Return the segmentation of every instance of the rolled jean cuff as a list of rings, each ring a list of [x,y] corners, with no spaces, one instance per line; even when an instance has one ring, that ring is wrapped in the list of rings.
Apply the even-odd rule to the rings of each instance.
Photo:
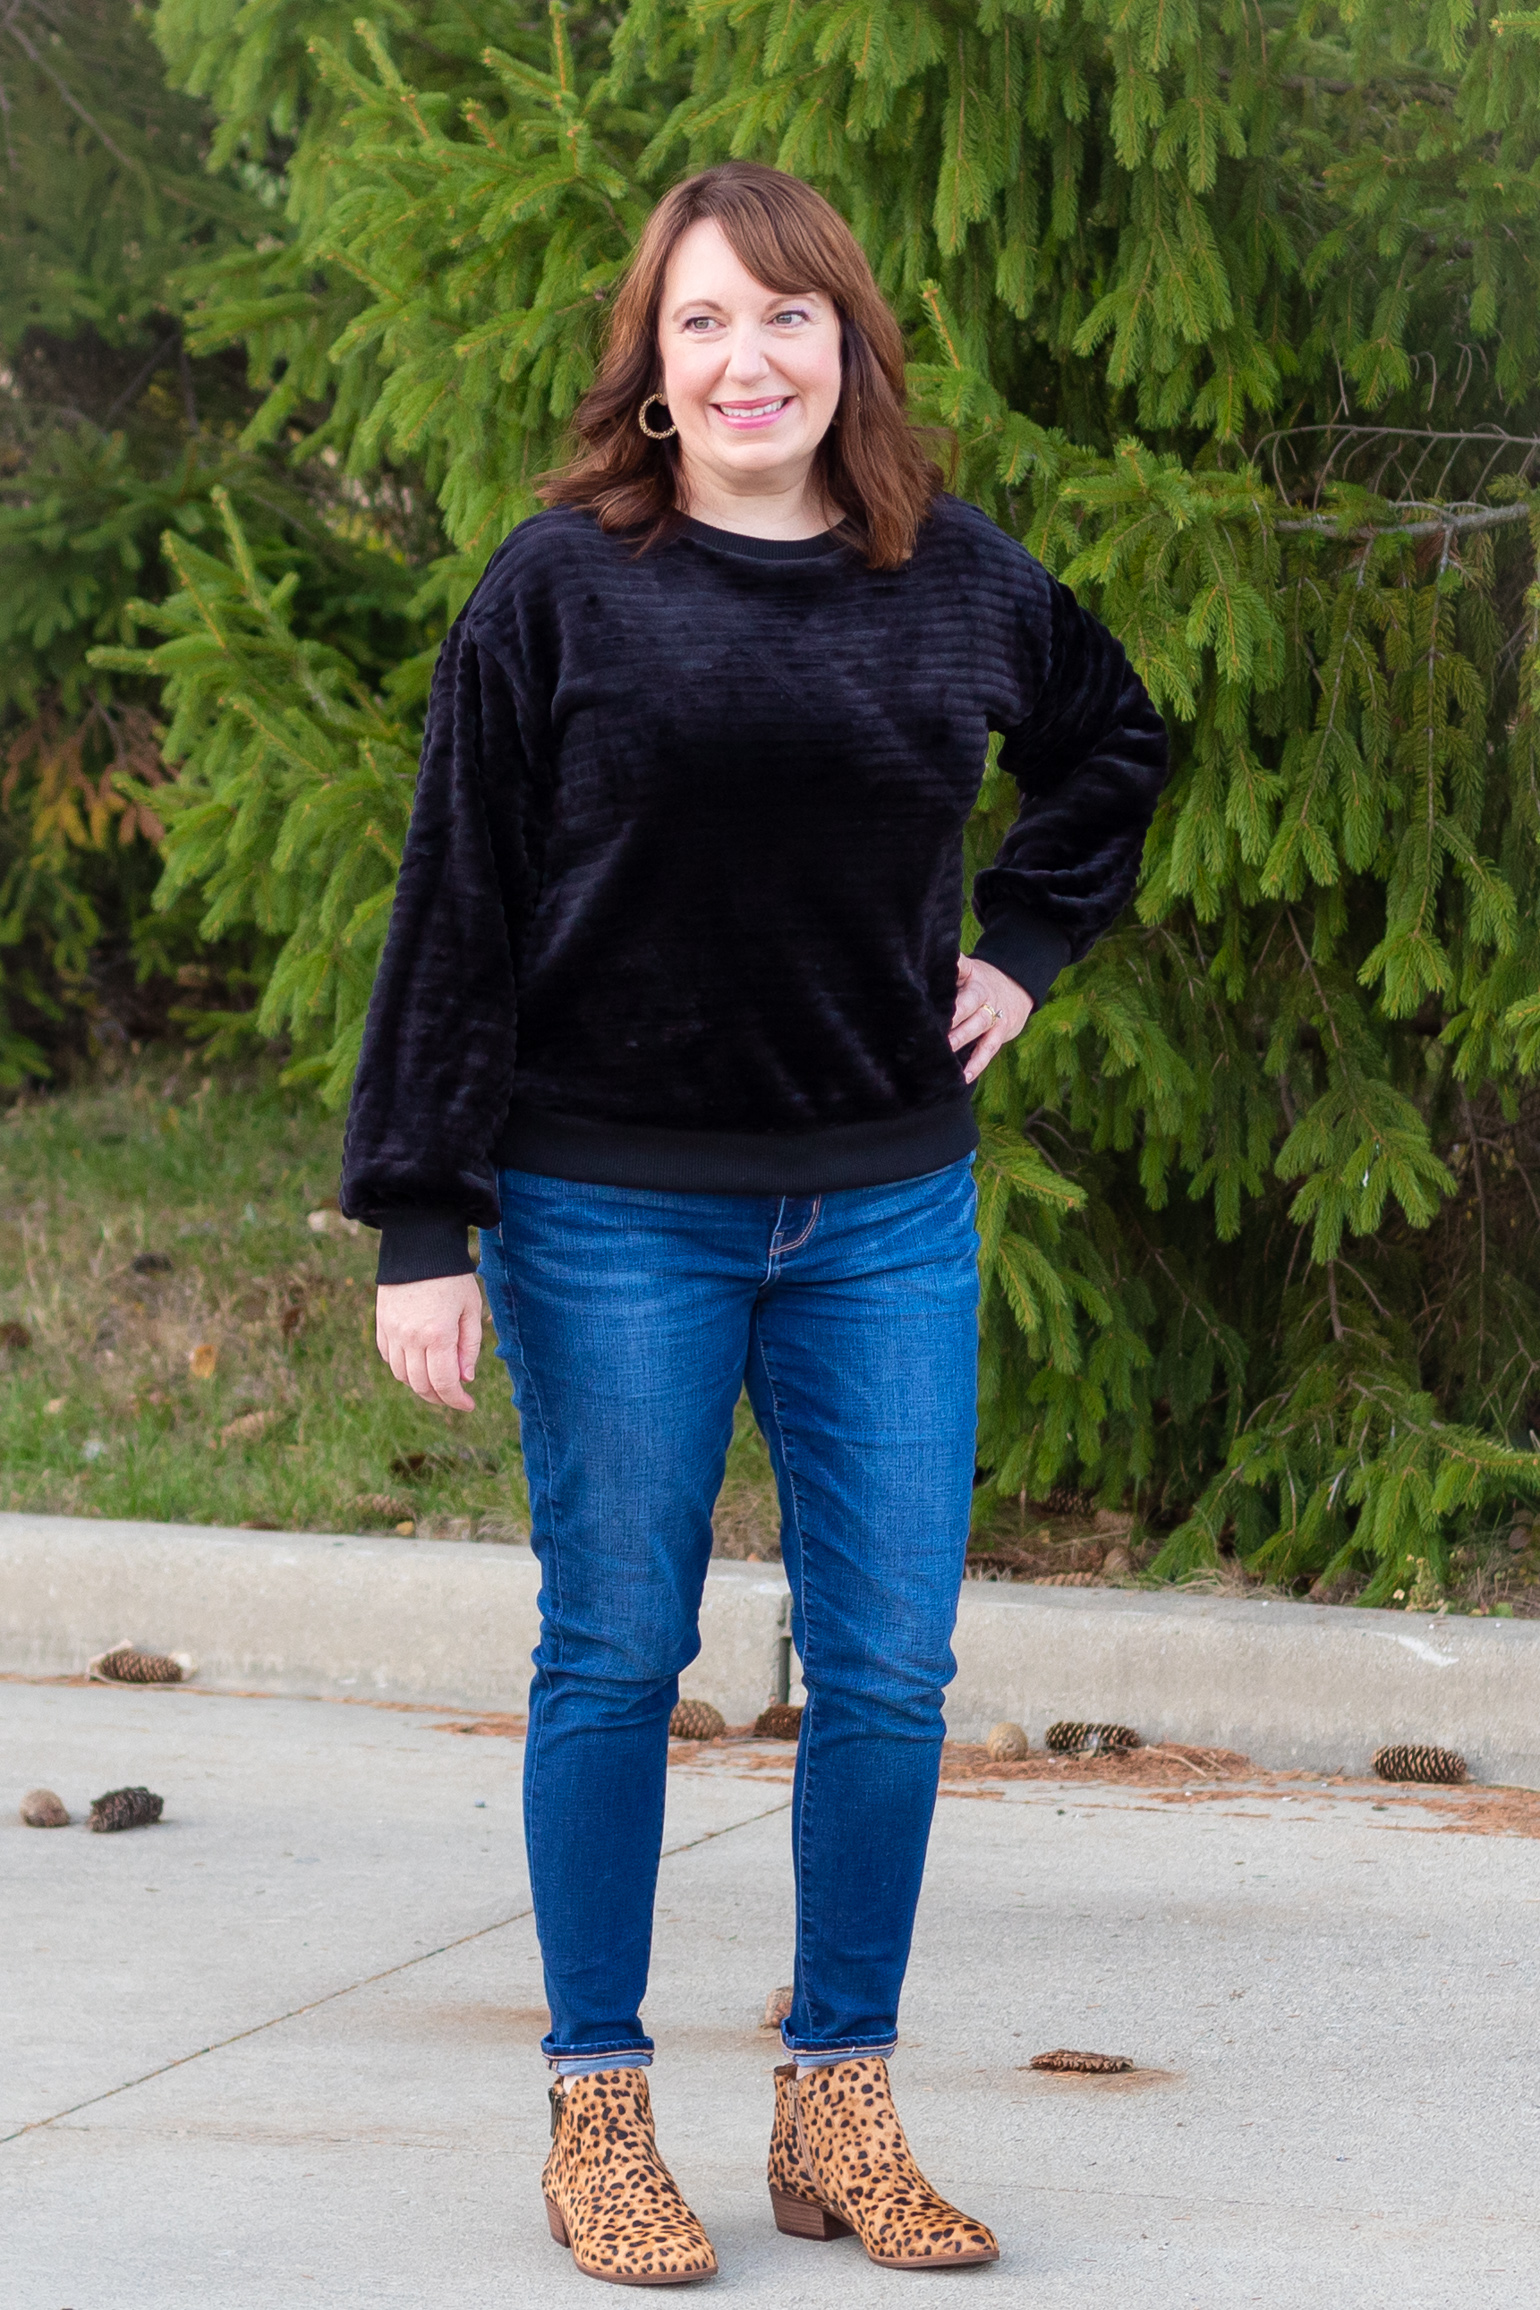
[[[794,2045],[786,2036],[783,2028],[782,2041],[800,2068],[832,2065],[844,2061],[865,2058],[890,2058],[896,2050],[896,2037],[877,2042],[868,2042],[836,2048],[804,2048]]]
[[[633,2045],[607,2052],[546,2055],[547,2066],[555,2075],[564,2077],[586,2075],[619,2068],[651,2068],[653,2057],[652,2048]]]

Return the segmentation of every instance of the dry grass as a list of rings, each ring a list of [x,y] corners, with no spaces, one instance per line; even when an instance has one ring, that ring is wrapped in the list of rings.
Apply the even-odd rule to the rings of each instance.
[[[1143,1564],[1153,1555],[1156,1543],[1147,1542],[1133,1515],[1094,1507],[1088,1502],[1063,1507],[1023,1500],[998,1508],[988,1524],[975,1532],[969,1544],[967,1576],[970,1580],[1064,1586],[1136,1585]]]
[[[149,1060],[106,1081],[12,1107],[0,1129],[0,1342],[0,1505],[14,1509],[323,1530],[396,1526],[512,1535],[525,1519],[516,1423],[496,1366],[484,1367],[477,1415],[455,1426],[393,1385],[372,1348],[372,1237],[346,1227],[333,1211],[341,1128],[266,1078],[194,1078],[174,1062]]]
[[[753,1562],[780,1562],[780,1513],[767,1449],[745,1398],[738,1406],[726,1477],[713,1517],[715,1556]]]
[[[208,1077],[174,1056],[153,1056],[59,1096],[19,1100],[0,1118],[0,1508],[332,1531],[411,1527],[421,1535],[491,1539],[524,1538],[528,1521],[516,1422],[489,1328],[473,1417],[433,1412],[391,1381],[372,1347],[373,1237],[325,1213],[336,1189],[341,1125],[264,1075]],[[1142,1584],[1154,1547],[1129,1517],[1079,1503],[1062,1510],[1022,1501],[1002,1511],[969,1547],[969,1578],[1100,1586]],[[779,1516],[765,1445],[742,1403],[715,1520],[717,1555],[769,1562],[779,1558]],[[1540,1539],[1511,1551],[1505,1527],[1458,1551],[1450,1609],[1540,1617]],[[1182,1585],[1237,1596],[1279,1595],[1231,1561]],[[1321,1601],[1351,1603],[1351,1584]]]
[[[1145,1570],[1158,1551],[1160,1537],[1145,1532],[1131,1515],[1083,1506],[1065,1511],[1023,1500],[1001,1509],[969,1544],[967,1577],[972,1580],[1078,1587],[1156,1587]],[[1540,1524],[1510,1527],[1510,1518],[1501,1515],[1454,1550],[1448,1594],[1395,1599],[1390,1606],[1424,1614],[1441,1608],[1457,1615],[1540,1618]],[[1174,1584],[1181,1593],[1258,1600],[1290,1600],[1296,1593],[1253,1575],[1232,1555],[1214,1567],[1199,1571]],[[1353,1605],[1361,1591],[1362,1578],[1347,1577],[1324,1589],[1319,1583],[1309,1591],[1309,1601],[1328,1606]],[[1526,1529],[1530,1535],[1528,1545],[1517,1545]]]
[[[14,1104],[0,1120],[0,1508],[322,1531],[410,1528],[425,1537],[524,1539],[528,1520],[516,1418],[489,1324],[472,1416],[433,1411],[391,1380],[373,1346],[374,1237],[335,1214],[341,1123],[279,1088],[270,1074],[210,1077],[173,1058],[152,1056],[89,1085]],[[777,1555],[777,1522],[764,1447],[744,1408],[722,1497],[724,1554]]]

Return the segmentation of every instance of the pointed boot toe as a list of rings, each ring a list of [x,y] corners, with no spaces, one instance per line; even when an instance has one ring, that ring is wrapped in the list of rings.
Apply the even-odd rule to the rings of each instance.
[[[705,2229],[686,2203],[657,2148],[646,2070],[620,2068],[565,2079],[551,2089],[553,2142],[541,2182],[552,2238],[571,2249],[575,2265],[585,2274],[612,2283],[639,2285],[684,2284],[712,2276],[718,2265]]]
[[[1000,2251],[993,2232],[949,2203],[929,2185],[910,2151],[893,2103],[885,2059],[869,2056],[817,2067],[799,2080],[794,2063],[778,2068],[769,2168],[770,2193],[777,2227],[787,2234],[825,2240],[854,2232],[873,2263],[899,2270],[954,2268],[997,2261]]]

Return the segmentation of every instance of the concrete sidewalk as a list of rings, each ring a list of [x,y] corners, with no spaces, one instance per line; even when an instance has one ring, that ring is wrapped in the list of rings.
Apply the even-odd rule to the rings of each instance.
[[[456,1734],[449,1710],[11,1682],[0,1683],[4,2045],[0,2117],[6,2310],[507,2310],[605,2301],[546,2236],[536,2184],[547,2141],[540,1977],[521,1858],[517,1741]],[[1002,2234],[1000,2265],[934,2282],[946,2293],[1041,2310],[1529,2310],[1540,2287],[1534,2172],[1540,1841],[1444,1831],[1450,1814],[1300,1780],[1160,1799],[1147,1789],[1017,1782],[941,1797],[896,2071],[900,2103],[925,2166]],[[923,2284],[868,2265],[852,2239],[819,2246],[777,2236],[762,2186],[775,2042],[754,2027],[767,1990],[787,1976],[791,1928],[785,1749],[715,1749],[673,1775],[648,2022],[661,2046],[653,2081],[665,2151],[716,2241],[723,2273],[700,2298],[773,2310],[904,2302]],[[53,1785],[78,1817],[103,1788],[142,1780],[167,1797],[163,1826],[113,1837],[22,1829],[13,1808],[27,1786]],[[1054,2081],[1022,2068],[1034,2051],[1066,2043],[1133,2055],[1129,2079]]]

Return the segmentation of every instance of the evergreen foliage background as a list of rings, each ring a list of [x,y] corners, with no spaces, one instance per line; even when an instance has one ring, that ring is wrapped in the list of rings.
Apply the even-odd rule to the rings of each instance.
[[[213,494],[222,489],[245,517],[260,569],[292,580],[295,612],[376,682],[422,643],[402,554],[367,550],[412,532],[400,492],[374,492],[366,515],[335,471],[244,448],[242,434],[260,403],[239,350],[199,356],[188,347],[177,268],[199,261],[229,266],[273,238],[282,198],[282,174],[263,162],[209,170],[212,124],[203,106],[171,89],[144,14],[110,0],[17,0],[0,21],[0,837],[0,1089],[40,1075],[103,1035],[127,1038],[249,999],[270,972],[276,926],[247,917],[237,934],[210,947],[201,892],[166,905],[157,796],[167,781],[158,682],[88,661],[93,645],[134,639],[129,601],[177,586],[176,553],[222,534]]]
[[[1433,0],[634,0],[611,8],[396,0],[367,16],[295,0],[166,0],[128,23],[91,0],[23,0],[35,52],[0,62],[16,121],[3,249],[12,383],[0,601],[0,703],[10,730],[2,939],[31,957],[33,1006],[92,946],[77,896],[73,949],[49,917],[40,859],[159,848],[164,929],[193,922],[257,980],[257,1010],[215,1009],[220,1031],[287,1035],[297,1071],[344,1096],[409,804],[421,700],[436,637],[555,458],[636,226],[664,184],[728,152],[771,159],[813,180],[851,217],[910,334],[916,403],[955,443],[955,484],[1031,545],[1122,633],[1173,727],[1178,771],[1151,838],[1139,901],[984,1083],[981,1505],[1078,1480],[1163,1522],[1162,1571],[1191,1571],[1229,1548],[1281,1581],[1360,1584],[1366,1601],[1437,1594],[1454,1543],[1540,1485],[1540,581],[1540,224],[1540,16]],[[39,415],[37,347],[150,357],[161,333],[176,357],[79,416]],[[137,713],[134,739],[93,739],[102,833],[50,835],[41,763],[53,738]],[[69,17],[130,42],[135,65],[101,64],[116,110],[40,43]],[[89,230],[60,222],[60,151],[94,171]],[[992,772],[973,833],[984,858],[1013,804]]]

